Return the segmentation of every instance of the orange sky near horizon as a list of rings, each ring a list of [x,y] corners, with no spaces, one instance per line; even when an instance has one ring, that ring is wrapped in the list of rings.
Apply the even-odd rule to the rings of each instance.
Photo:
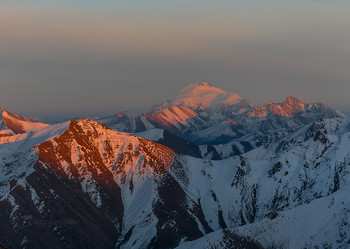
[[[13,112],[35,114],[49,117],[60,116],[109,114],[128,109],[136,109],[168,98],[188,84],[197,81],[209,81],[218,87],[238,94],[254,104],[263,104],[268,101],[281,101],[288,95],[296,96],[307,102],[322,102],[346,112],[350,112],[348,93],[350,89],[350,34],[348,26],[350,22],[350,3],[343,1],[297,1],[280,3],[270,0],[263,3],[255,0],[245,1],[179,1],[173,2],[155,1],[130,3],[126,1],[77,1],[73,3],[66,1],[36,1],[24,3],[17,1],[2,1],[0,12],[0,80],[2,88],[0,92],[0,104]]]

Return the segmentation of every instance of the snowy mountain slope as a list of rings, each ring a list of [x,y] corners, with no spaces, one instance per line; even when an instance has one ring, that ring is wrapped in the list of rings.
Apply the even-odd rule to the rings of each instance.
[[[30,248],[53,247],[61,248],[82,246],[83,247],[110,248],[115,243],[123,248],[138,247],[167,248],[176,246],[183,238],[196,239],[212,231],[205,220],[200,206],[197,202],[186,199],[186,194],[179,184],[169,172],[170,167],[181,167],[181,157],[175,155],[171,149],[156,143],[128,134],[113,131],[98,123],[88,120],[81,120],[47,128],[45,135],[43,130],[29,134],[31,138],[24,135],[17,135],[16,139],[3,144],[4,148],[20,142],[29,145],[22,150],[31,155],[29,159],[22,155],[13,155],[17,160],[1,165],[6,177],[2,183],[8,191],[2,195],[0,206],[3,211],[1,218],[7,229],[1,231],[1,242],[13,248]],[[13,172],[13,167],[22,171],[19,179]],[[38,240],[35,236],[45,233],[45,237]],[[4,153],[4,157],[13,157],[8,153]]]
[[[1,163],[2,177],[2,188],[0,205],[2,212],[1,219],[5,225],[1,229],[1,237],[0,241],[12,248],[34,248],[51,247],[64,248],[90,245],[97,248],[111,248],[116,242],[121,230],[124,211],[121,189],[128,181],[127,190],[132,183],[132,179],[151,179],[152,175],[158,175],[164,173],[172,162],[174,153],[171,149],[142,138],[138,138],[130,134],[124,134],[113,131],[98,123],[88,120],[81,120],[50,127],[27,135],[19,135],[13,142],[2,144],[1,149],[3,159]],[[43,233],[47,235],[38,240],[34,237]],[[12,148],[16,151],[11,154]]]
[[[176,152],[180,154],[187,155],[199,158],[202,158],[202,155],[201,150],[199,146],[193,143],[182,138],[171,133],[166,130],[160,129],[153,129],[138,133],[134,133],[136,136],[145,138],[149,140],[153,141],[166,146],[172,149]]]
[[[13,180],[17,181],[19,185],[22,184],[26,176],[33,172],[32,166],[37,157],[38,151],[35,146],[60,134],[68,128],[68,122],[60,124],[53,125],[34,132],[22,134],[0,137],[0,159],[1,157],[0,166],[0,200],[2,200],[8,196],[11,188],[9,183]]]
[[[132,133],[141,132],[152,129],[153,129],[157,128],[152,124],[150,122],[144,115],[140,115],[136,113],[128,112],[122,112],[110,117],[100,118],[96,120],[96,121],[101,123],[112,129],[120,131]]]
[[[348,248],[350,241],[350,233],[349,220],[350,204],[348,198],[349,186],[345,186],[343,190],[340,190],[326,197],[314,200],[304,205],[298,206],[293,209],[280,212],[275,212],[268,215],[265,218],[258,222],[242,226],[235,229],[225,229],[216,231],[192,242],[186,242],[177,247],[178,249],[193,248],[292,248]],[[250,240],[253,245],[246,246],[239,244],[242,241]]]
[[[31,155],[29,160],[21,155],[14,155],[16,160],[0,167],[5,170],[6,178],[3,183],[8,191],[1,200],[0,205],[4,212],[0,218],[4,222],[6,229],[1,231],[2,236],[0,241],[13,248],[30,248],[53,247],[61,248],[82,246],[83,247],[109,248],[116,243],[123,248],[138,247],[167,248],[176,246],[183,238],[198,238],[211,231],[204,219],[201,209],[197,202],[186,200],[186,193],[169,173],[170,167],[180,167],[181,157],[176,156],[172,150],[159,144],[128,134],[113,131],[98,123],[88,120],[70,121],[70,122],[47,131],[46,139],[40,136],[44,130],[32,133],[33,141],[22,134],[2,146],[10,146],[14,143],[21,142],[29,144],[22,149]],[[21,179],[16,176],[10,181],[13,168],[17,168],[18,164],[23,165]],[[45,236],[38,240],[34,237],[45,232]],[[28,147],[38,143],[33,149]]]
[[[183,134],[190,133],[194,131],[202,128],[208,125],[205,119],[202,117],[195,111],[183,106],[171,106],[167,108],[153,113],[146,113],[145,116],[154,126],[159,128],[163,128],[175,134]]]
[[[188,199],[185,191],[179,184],[169,172],[158,178],[150,179],[146,181],[138,181],[137,185],[142,186],[138,188],[134,186],[132,190],[125,189],[124,200],[133,200],[131,201],[126,201],[127,209],[131,215],[126,214],[124,221],[124,232],[120,238],[120,243],[116,243],[118,248],[173,248],[177,245],[185,238],[193,240],[201,237],[206,233],[213,231],[208,225],[204,218],[202,209],[198,202]],[[182,157],[175,157],[175,160],[171,167],[181,169]],[[149,184],[147,189],[148,194],[145,195],[145,184]],[[135,199],[131,194],[135,195],[140,198]],[[150,189],[153,193],[149,194]],[[137,193],[141,192],[142,196]]]
[[[235,155],[239,155],[264,143],[276,141],[288,134],[320,118],[344,117],[344,115],[320,103],[312,104],[306,104],[294,97],[288,96],[282,104],[269,102],[263,106],[252,106],[247,101],[234,93],[230,93],[204,82],[197,82],[186,87],[173,99],[147,110],[142,114],[135,114],[121,113],[111,118],[100,119],[98,121],[115,130],[134,133],[155,129],[164,129],[186,140],[199,145],[209,145],[205,153],[207,158],[212,150],[213,159],[220,159]],[[230,144],[225,149],[221,148],[223,144]]]
[[[302,129],[293,134],[286,140],[253,150],[243,157],[236,157],[218,161],[212,161],[196,159],[189,157],[182,157],[176,167],[171,167],[168,176],[169,187],[176,183],[178,184],[177,191],[186,193],[183,203],[190,210],[193,205],[200,210],[202,221],[197,224],[203,234],[225,228],[236,228],[246,224],[257,224],[266,217],[273,217],[278,212],[292,210],[301,205],[305,205],[311,201],[325,198],[326,203],[329,196],[346,186],[349,180],[349,171],[346,167],[350,161],[348,120],[337,119],[319,120],[312,125]],[[248,234],[231,233],[231,243],[245,242],[260,248],[260,241],[250,240],[255,236]],[[166,224],[179,232],[182,228],[168,216]],[[176,205],[172,203],[172,212],[176,212]],[[318,227],[316,223],[313,231],[316,235]],[[185,240],[193,240],[193,238],[185,238]],[[275,248],[281,248],[278,243]],[[323,136],[327,131],[327,137]],[[159,198],[163,200],[162,194]],[[133,230],[132,234],[138,232]],[[302,223],[302,220],[296,221]]]
[[[335,247],[345,248],[348,229],[345,223],[348,215],[345,195],[349,185],[350,143],[350,120],[345,118],[332,118],[317,120],[270,142],[248,149],[237,140],[227,145],[239,147],[241,155],[215,161],[178,154],[168,147],[133,135],[112,130],[97,122],[85,119],[52,126],[25,134],[9,135],[0,138],[0,210],[0,219],[4,225],[0,227],[0,243],[12,248],[90,248],[174,248],[178,246],[210,245],[262,248],[273,246],[277,248],[287,248],[291,245],[320,245],[326,242]],[[185,146],[187,142],[160,130],[141,132],[143,136]],[[312,215],[307,227],[308,233],[299,234],[298,226],[303,226],[303,212],[309,212],[320,205],[320,213],[327,218],[320,222]],[[230,149],[223,145],[215,145],[216,150],[230,155]],[[298,239],[298,244],[281,244],[280,241],[292,241]],[[295,234],[285,228],[290,224],[296,229]],[[333,213],[343,213],[336,219],[331,219]],[[329,208],[333,196],[336,204]],[[318,231],[325,236],[317,236]]]
[[[350,241],[350,233],[349,220],[350,204],[348,198],[349,186],[344,186],[344,188],[327,197],[314,200],[307,204],[297,207],[292,210],[287,210],[277,214],[275,219],[266,218],[258,223],[245,226],[238,228],[237,232],[244,236],[252,236],[262,244],[265,248],[274,245],[275,247],[292,248],[348,248]]]
[[[322,113],[329,114],[333,114],[331,109],[321,103],[307,104],[304,103],[300,100],[295,97],[289,96],[281,103],[277,103],[267,102],[264,106],[260,107],[256,107],[247,113],[247,116],[256,117],[261,117],[268,118],[275,115],[287,117],[293,117],[297,115],[300,115],[306,118],[316,113],[320,116]],[[330,118],[335,117],[332,115],[323,118]]]
[[[269,133],[281,131],[286,131],[290,129],[295,129],[312,122],[320,118],[328,118],[343,117],[345,115],[328,107],[321,103],[310,104],[306,104],[294,97],[288,96],[283,103],[275,103],[269,102],[261,107],[256,107],[247,113],[247,115],[239,118],[239,122],[246,124],[246,127],[250,130],[257,130],[263,133]]]
[[[13,114],[2,108],[0,108],[0,135],[5,133],[14,133],[16,134],[25,133],[36,130],[44,128],[49,126],[49,124],[40,123],[25,117]]]
[[[238,114],[244,112],[250,108],[250,107],[247,101],[239,96],[235,93],[229,93],[216,87],[212,85],[207,82],[196,82],[198,83],[191,84],[181,90],[179,94],[172,102],[173,105],[182,106],[188,107],[193,110],[198,110],[198,111],[210,109],[218,111],[230,111]]]
[[[253,142],[243,140],[239,140],[237,141],[220,144],[214,144],[200,145],[201,154],[203,158],[215,160],[219,160],[235,156],[238,156],[243,154],[255,148],[259,147],[262,144],[253,140]]]
[[[311,109],[312,105],[306,106],[303,102],[296,98],[291,96],[288,96],[282,104],[274,104],[270,102],[266,103],[263,107],[256,107],[247,114],[248,116],[261,117],[270,117],[274,115],[276,115],[288,117],[292,117],[297,113],[305,110]]]
[[[126,132],[134,133],[143,132],[148,130],[159,129],[165,129],[173,133],[178,135],[182,135],[186,133],[190,134],[194,131],[201,129],[208,126],[207,118],[201,116],[195,111],[187,107],[181,106],[176,106],[172,105],[164,109],[156,110],[152,110],[143,114],[139,116],[135,116],[134,114],[122,113],[117,114],[115,117],[109,118],[104,118],[96,120],[96,121],[100,122],[113,129]]]
[[[198,143],[203,144],[221,144],[229,142],[239,138],[243,136],[246,132],[243,126],[238,123],[232,118],[227,118],[217,123],[215,123],[207,128],[202,129],[192,132],[192,136]]]
[[[246,112],[251,109],[249,103],[234,93],[229,93],[213,86],[208,83],[198,82],[184,88],[175,99],[163,103],[148,110],[143,114],[137,116],[128,114],[119,114],[112,118],[105,118],[98,121],[113,129],[126,132],[140,132],[151,129],[158,128],[164,129],[174,134],[182,137],[196,143],[203,143],[208,141],[207,136],[209,132],[211,137],[220,139],[221,134],[212,131],[217,129],[213,126],[225,127],[225,136],[229,139],[237,136],[236,127],[231,130],[231,126],[235,126],[239,127],[231,117],[229,121],[224,121],[229,117],[234,116],[238,114]]]

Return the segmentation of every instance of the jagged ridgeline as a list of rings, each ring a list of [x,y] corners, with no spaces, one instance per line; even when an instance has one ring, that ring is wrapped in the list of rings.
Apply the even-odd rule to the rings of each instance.
[[[186,87],[173,99],[152,107],[141,114],[128,112],[120,113],[113,116],[99,119],[97,121],[119,131],[136,133],[137,135],[145,137],[157,142],[162,138],[160,134],[163,130],[195,144],[199,145],[200,155],[206,158],[215,160],[243,154],[263,144],[276,141],[290,133],[321,118],[329,118],[344,117],[344,114],[334,110],[321,103],[306,104],[294,97],[289,96],[281,103],[268,102],[263,106],[253,106],[245,99],[234,93],[230,93],[204,82],[197,82]],[[199,154],[194,154],[192,149],[192,156]]]
[[[122,113],[95,121],[87,119],[77,120],[51,125],[37,122],[1,109],[0,138],[0,244],[8,248],[202,248],[348,248],[350,241],[349,212],[350,120],[340,113],[322,104],[306,104],[293,97],[287,97],[283,103],[271,103],[258,107],[250,105],[248,101],[233,93],[228,93],[207,83],[194,83],[182,90],[177,98],[147,110],[142,114]]]

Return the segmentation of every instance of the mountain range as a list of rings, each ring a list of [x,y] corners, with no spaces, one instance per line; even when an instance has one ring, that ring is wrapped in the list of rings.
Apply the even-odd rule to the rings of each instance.
[[[126,112],[95,120],[84,119],[49,125],[0,109],[0,244],[8,248],[348,248],[350,241],[350,203],[347,199],[350,161],[350,119],[343,114],[321,103],[307,104],[290,95],[281,103],[268,102],[263,106],[254,106],[237,94],[227,92],[205,82],[197,82],[186,87],[173,99],[147,109],[141,114]]]
[[[184,88],[175,99],[167,101],[157,106],[153,107],[141,114],[127,113],[119,113],[113,116],[96,120],[115,130],[132,133],[140,133],[145,134],[147,130],[152,133],[154,129],[162,129],[200,146],[202,156],[211,159],[222,159],[230,156],[239,155],[268,142],[276,141],[287,134],[320,118],[329,118],[344,117],[344,114],[332,109],[321,103],[306,104],[294,97],[288,96],[283,103],[275,103],[269,102],[262,106],[253,106],[246,100],[234,93],[229,93],[215,87],[208,83],[198,82]]]

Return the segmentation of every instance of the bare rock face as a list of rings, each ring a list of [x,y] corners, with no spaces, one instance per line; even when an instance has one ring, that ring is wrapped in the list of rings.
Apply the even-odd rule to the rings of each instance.
[[[215,101],[224,97],[226,103],[240,104],[232,100],[236,97],[205,83],[197,83],[182,93],[182,97],[196,96],[196,100],[215,92],[209,104],[203,101],[196,107],[181,105],[164,105],[135,118],[122,113],[108,122],[132,129],[143,126],[143,136],[154,138],[158,143],[138,136],[113,130],[100,123],[86,119],[26,130],[32,122],[18,116],[7,116],[12,120],[20,120],[23,130],[19,132],[6,118],[7,113],[1,108],[0,158],[0,243],[9,248],[173,248],[347,248],[350,239],[349,224],[350,203],[348,199],[350,176],[350,120],[320,104],[306,104],[293,97],[289,97],[281,104],[270,103],[238,113],[226,108],[213,108]],[[189,142],[185,139],[205,138],[208,143],[201,145]]]
[[[101,124],[90,120],[82,120],[78,121],[71,121],[68,128],[64,132],[50,140],[42,142],[35,147],[34,159],[28,162],[33,171],[20,184],[14,180],[10,182],[8,196],[2,196],[0,203],[2,212],[1,241],[11,248],[20,248],[24,246],[28,248],[114,248],[122,229],[124,210],[120,186],[124,186],[127,177],[132,174],[142,177],[159,176],[167,172],[173,160],[174,152],[165,146],[131,135],[113,131]],[[2,166],[8,168],[10,175],[12,167],[16,167],[15,163]]]
[[[32,131],[44,128],[49,126],[49,124],[45,124],[43,123],[37,122],[29,118],[22,116],[13,114],[2,108],[0,108],[0,135],[6,131],[18,134],[22,133],[26,133]]]
[[[304,111],[305,105],[303,102],[296,98],[291,96],[288,96],[282,104],[275,104],[271,102],[266,103],[263,107],[256,107],[247,114],[248,116],[257,117],[270,117],[274,115],[275,115],[293,118],[295,114],[299,112]]]
[[[148,131],[154,129],[163,129],[190,142],[200,145],[211,145],[215,150],[212,159],[220,159],[247,152],[247,148],[256,148],[263,143],[275,141],[284,136],[320,118],[330,118],[343,117],[342,114],[320,103],[307,104],[295,97],[289,96],[281,103],[268,102],[263,106],[253,106],[245,99],[234,93],[229,93],[206,82],[197,82],[182,89],[175,98],[153,107],[140,114],[118,114],[113,117],[97,120],[113,129],[121,131],[135,133]],[[209,157],[208,148],[202,150],[202,156]],[[231,147],[230,151],[221,149],[221,144],[226,144],[225,147]],[[168,145],[175,150],[175,146]]]
[[[349,120],[344,119],[318,120],[307,128],[302,129],[276,143],[267,144],[241,156],[219,161],[213,161],[177,155],[174,151],[167,147],[136,136],[111,130],[103,125],[90,120],[81,120],[35,132],[27,136],[13,135],[13,141],[1,145],[1,154],[7,161],[1,165],[2,175],[11,180],[1,181],[1,211],[0,242],[10,248],[173,248],[185,248],[208,246],[247,246],[251,248],[264,248],[272,245],[284,248],[286,244],[280,243],[278,236],[293,238],[298,235],[298,230],[277,236],[267,235],[268,226],[280,227],[291,222],[297,227],[305,222],[298,223],[301,210],[311,210],[315,205],[325,207],[319,211],[328,218],[327,209],[340,213],[336,225],[328,227],[338,235],[343,236],[342,240],[324,236],[329,241],[343,245],[348,237],[346,226],[342,221],[347,218],[347,212],[339,212],[350,207],[343,199],[342,192],[346,193],[349,171],[350,153],[347,148]],[[308,232],[315,238],[319,231],[317,226],[310,225]],[[323,244],[324,239],[312,240],[313,245]],[[297,245],[302,247],[311,241],[300,241]],[[8,148],[17,148],[15,153]],[[314,216],[309,215],[311,224]],[[20,147],[24,152],[18,153]]]

